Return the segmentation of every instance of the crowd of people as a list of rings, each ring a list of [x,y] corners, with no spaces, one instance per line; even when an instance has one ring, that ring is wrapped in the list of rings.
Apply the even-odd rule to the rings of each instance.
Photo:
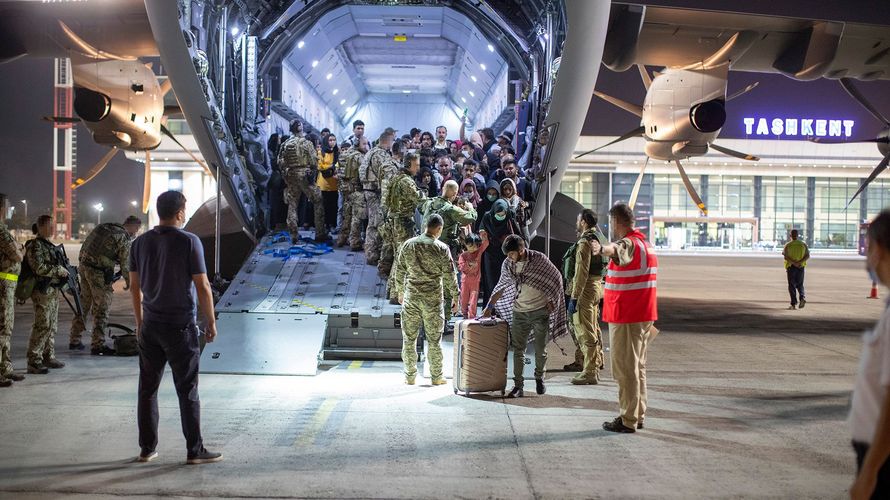
[[[270,225],[287,228],[296,242],[301,229],[315,228],[315,240],[365,252],[368,264],[377,266],[381,277],[389,279],[398,246],[419,231],[420,225],[415,219],[415,211],[425,218],[434,212],[442,216],[444,224],[441,240],[449,247],[453,260],[468,262],[460,272],[478,281],[475,297],[466,292],[458,311],[464,315],[475,310],[476,300],[490,297],[499,278],[501,265],[506,257],[500,247],[508,235],[515,234],[529,242],[528,227],[535,202],[534,162],[529,154],[517,159],[513,135],[508,131],[497,135],[488,127],[466,137],[462,126],[459,139],[450,140],[446,126],[437,126],[434,133],[415,128],[402,135],[390,127],[371,141],[365,134],[365,124],[360,120],[353,121],[353,134],[341,141],[326,128],[318,134],[304,134],[302,122],[296,120],[290,124],[290,136],[273,135],[268,142],[273,174],[269,185]],[[391,292],[388,297],[394,304],[396,299]]]

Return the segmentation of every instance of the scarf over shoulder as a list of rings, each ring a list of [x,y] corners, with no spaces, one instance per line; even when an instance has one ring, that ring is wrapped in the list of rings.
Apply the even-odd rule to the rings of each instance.
[[[503,262],[499,281],[493,291],[493,295],[503,290],[503,295],[495,306],[496,313],[512,325],[514,303],[518,296],[518,290],[521,285],[529,285],[539,290],[547,296],[552,297],[556,307],[549,317],[550,327],[549,336],[550,340],[554,340],[568,333],[567,324],[567,317],[561,273],[542,252],[526,249],[527,261],[521,274],[516,275],[516,264],[509,258]]]

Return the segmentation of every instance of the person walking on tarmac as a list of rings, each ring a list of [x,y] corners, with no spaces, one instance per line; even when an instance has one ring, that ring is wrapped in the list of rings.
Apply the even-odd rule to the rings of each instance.
[[[47,374],[49,368],[57,369],[65,367],[64,363],[56,359],[55,354],[54,343],[58,320],[59,292],[68,277],[68,271],[61,263],[58,251],[49,239],[53,233],[54,222],[50,215],[41,215],[31,230],[37,234],[36,238],[28,241],[25,245],[25,259],[36,281],[30,296],[34,304],[35,316],[28,347],[28,374]]]
[[[607,264],[601,256],[594,256],[589,243],[596,240],[601,245],[605,245],[609,242],[597,226],[597,216],[593,210],[585,209],[578,215],[577,228],[581,238],[568,252],[574,252],[567,263],[571,268],[567,269],[566,282],[570,283],[568,313],[572,322],[578,348],[582,353],[582,367],[579,374],[572,379],[571,383],[577,385],[594,385],[599,383],[599,371],[604,367],[603,348],[598,318],[599,303],[603,296],[603,275]]]
[[[116,352],[105,345],[109,311],[112,301],[115,266],[120,266],[120,275],[125,281],[124,290],[129,290],[130,284],[128,257],[131,242],[141,226],[141,219],[130,215],[123,224],[105,223],[98,225],[84,240],[80,254],[78,272],[80,279],[80,296],[83,309],[83,316],[75,315],[69,338],[69,350],[83,350],[82,335],[85,330],[86,317],[92,313],[94,323],[91,338],[91,355],[110,355]]]
[[[450,313],[457,311],[458,288],[454,266],[449,249],[439,238],[443,228],[443,219],[436,213],[425,220],[425,233],[407,240],[398,250],[394,275],[395,291],[402,306],[401,318],[403,337],[402,357],[405,367],[405,384],[415,385],[417,370],[417,355],[416,346],[421,327],[424,329],[430,350],[429,354],[431,381],[432,385],[441,385],[446,383],[443,373],[443,356],[440,343],[445,321],[444,306],[450,305]],[[452,298],[450,304],[443,301],[444,288]]]
[[[10,355],[11,339],[14,321],[15,290],[19,275],[23,258],[17,243],[5,225],[0,222],[0,387],[10,387],[14,381],[20,381],[24,379],[23,375],[14,373]]]
[[[803,309],[806,304],[806,296],[804,286],[804,273],[807,262],[810,257],[809,251],[807,245],[799,239],[799,233],[797,229],[793,229],[790,233],[791,240],[785,246],[783,250],[784,264],[786,270],[790,302],[789,310],[793,310],[797,308]]]
[[[316,234],[315,241],[324,242],[328,240],[328,234],[325,226],[324,207],[320,190],[315,180],[318,173],[318,159],[316,149],[312,142],[303,137],[303,123],[298,120],[293,120],[290,124],[290,130],[293,135],[279,148],[278,163],[286,184],[285,198],[288,205],[287,225],[293,241],[297,241],[299,237],[299,222],[298,209],[301,195],[305,196],[313,205]]]
[[[634,228],[634,213],[627,204],[617,204],[610,209],[610,224],[615,235],[620,239],[616,242],[603,245],[598,241],[591,241],[592,254],[596,256],[602,255],[610,259],[604,289],[603,320],[609,323],[612,371],[618,385],[620,414],[616,419],[603,423],[603,428],[609,432],[632,433],[643,428],[647,402],[646,375],[646,365],[648,344],[657,332],[652,323],[657,319],[657,296],[656,289],[657,257],[645,235]]]

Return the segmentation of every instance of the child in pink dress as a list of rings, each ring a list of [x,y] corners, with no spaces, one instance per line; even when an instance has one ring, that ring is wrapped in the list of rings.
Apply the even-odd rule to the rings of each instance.
[[[467,319],[476,317],[477,306],[481,276],[481,264],[482,256],[489,243],[486,233],[482,233],[481,237],[476,234],[470,234],[465,240],[466,249],[460,255],[458,261],[458,268],[462,275],[462,280],[460,294],[460,311],[463,318]]]

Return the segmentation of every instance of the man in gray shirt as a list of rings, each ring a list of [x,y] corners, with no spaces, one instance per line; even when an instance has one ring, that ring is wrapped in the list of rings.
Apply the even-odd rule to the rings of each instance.
[[[180,229],[185,221],[186,198],[178,191],[168,191],[158,196],[157,205],[160,224],[133,241],[129,256],[130,288],[137,327],[140,374],[138,392],[137,420],[139,430],[140,462],[149,462],[158,456],[158,415],[157,394],[166,363],[170,364],[179,401],[183,432],[187,446],[187,464],[200,464],[220,461],[223,455],[205,450],[200,429],[200,402],[198,394],[198,377],[200,353],[198,329],[196,325],[196,301],[208,323],[204,334],[207,342],[212,342],[217,336],[211,289],[207,276],[202,244],[197,236]]]

